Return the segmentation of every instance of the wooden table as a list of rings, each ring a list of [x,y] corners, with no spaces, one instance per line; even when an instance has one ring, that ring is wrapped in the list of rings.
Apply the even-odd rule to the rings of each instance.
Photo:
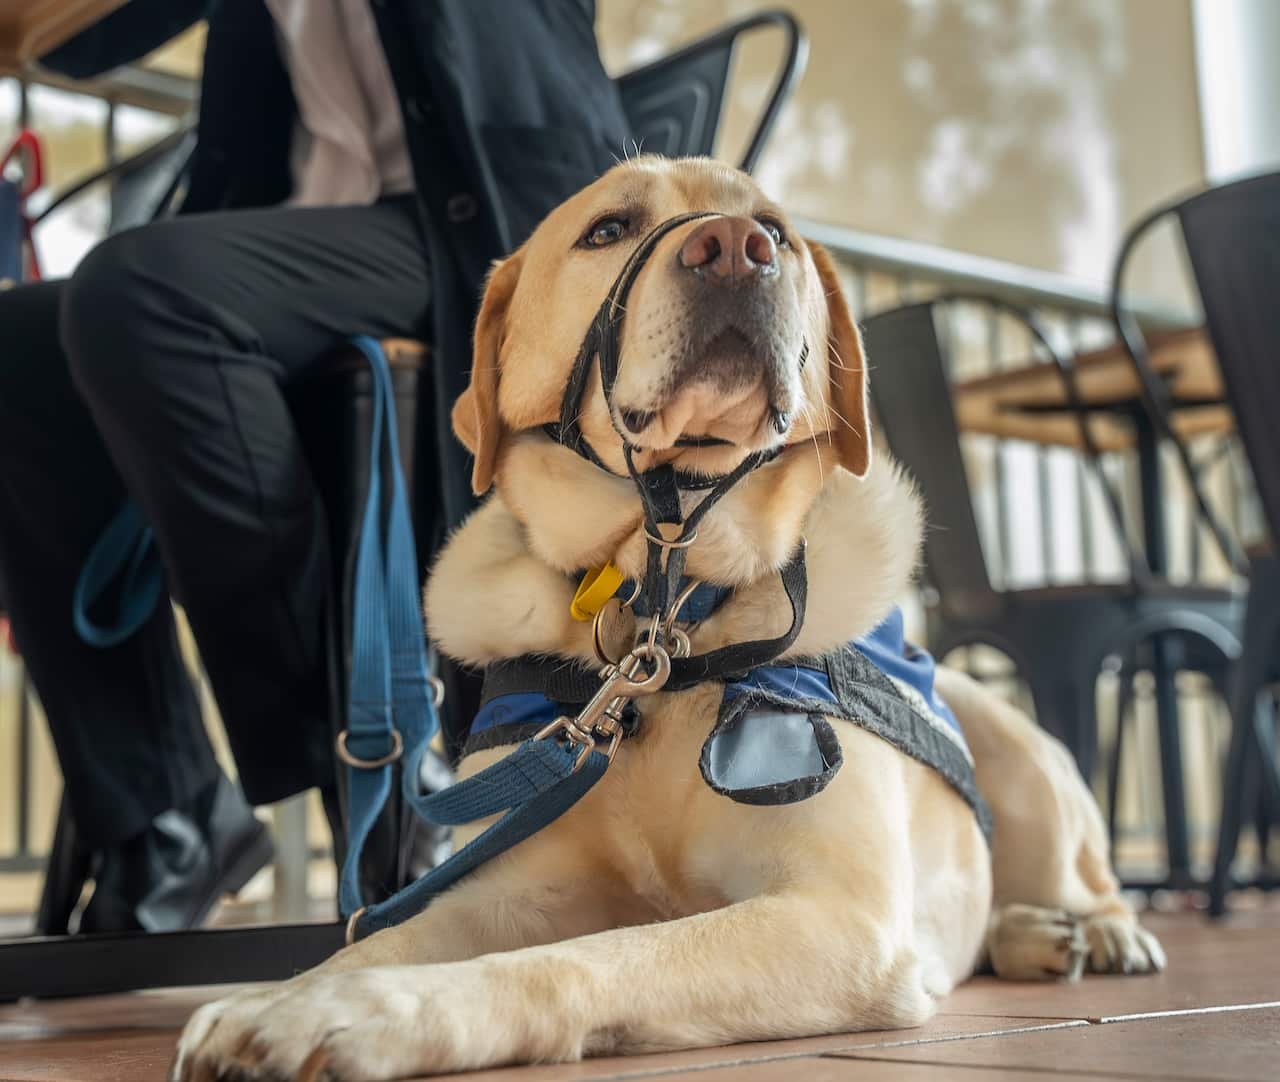
[[[1168,556],[1162,511],[1165,499],[1160,466],[1160,437],[1142,405],[1140,382],[1122,345],[1076,356],[1077,389],[1094,439],[1101,451],[1137,450],[1142,498],[1143,550],[1152,573],[1160,578],[1168,574]],[[1082,450],[1079,421],[1070,407],[1062,376],[1052,362],[1036,362],[956,385],[954,393],[956,420],[960,430]],[[1183,437],[1229,433],[1235,426],[1212,347],[1202,327],[1149,336],[1150,363],[1169,389],[1173,423]],[[1175,672],[1165,635],[1152,638],[1150,662],[1156,692],[1170,881],[1190,882],[1190,869]]]
[[[1061,376],[1052,362],[1036,362],[958,384],[955,389],[956,420],[961,430],[1080,449],[1082,443],[1076,418],[1069,409]],[[1166,380],[1175,408],[1174,421],[1180,433],[1187,437],[1230,432],[1234,424],[1213,350],[1201,327],[1150,336],[1151,365]],[[1138,440],[1131,418],[1140,404],[1140,383],[1122,347],[1111,347],[1078,355],[1075,360],[1078,392],[1090,411],[1090,428],[1101,451],[1123,450],[1133,447]]]
[[[27,62],[48,52],[78,32],[122,5],[126,0],[0,0],[0,72],[18,69]]]

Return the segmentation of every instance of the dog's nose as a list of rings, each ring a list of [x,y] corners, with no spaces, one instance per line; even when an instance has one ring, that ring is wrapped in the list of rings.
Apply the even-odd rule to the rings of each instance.
[[[777,271],[777,250],[773,238],[759,223],[750,218],[738,216],[723,216],[706,220],[693,229],[680,248],[679,259],[681,266],[717,283],[731,285],[752,281]]]

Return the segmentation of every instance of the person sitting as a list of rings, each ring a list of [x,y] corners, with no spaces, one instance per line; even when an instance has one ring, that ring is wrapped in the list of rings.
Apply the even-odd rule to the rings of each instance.
[[[428,341],[442,524],[456,524],[471,505],[466,469],[447,424],[448,408],[467,381],[470,327],[488,266],[521,241],[547,211],[606,169],[628,134],[617,92],[601,65],[593,32],[594,0],[219,0],[132,0],[45,58],[48,68],[83,78],[137,58],[208,16],[197,147],[180,215],[110,237],[91,251],[69,280],[23,285],[0,294],[0,580],[16,638],[47,714],[77,830],[96,853],[95,890],[80,919],[81,931],[164,930],[196,926],[225,891],[242,883],[270,858],[270,843],[250,807],[334,782],[324,641],[330,558],[324,512],[286,402],[285,387],[351,334],[419,337]],[[219,771],[167,605],[159,605],[137,635],[103,650],[77,639],[70,617],[74,584],[90,548],[127,496],[138,503],[155,533],[172,597],[184,607],[224,719],[245,796]]]

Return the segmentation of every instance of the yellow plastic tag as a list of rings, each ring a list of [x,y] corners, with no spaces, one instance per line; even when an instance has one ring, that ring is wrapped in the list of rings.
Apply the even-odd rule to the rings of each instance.
[[[590,570],[586,573],[580,583],[570,607],[571,615],[575,621],[584,622],[591,621],[604,605],[616,592],[626,578],[616,566],[609,562],[602,567]]]

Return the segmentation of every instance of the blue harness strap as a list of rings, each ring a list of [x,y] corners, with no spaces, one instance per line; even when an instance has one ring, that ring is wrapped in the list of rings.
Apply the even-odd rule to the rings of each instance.
[[[895,607],[878,626],[851,644],[893,682],[901,693],[928,717],[948,727],[963,741],[963,735],[958,721],[949,706],[936,691],[934,680],[936,661],[930,653],[906,641],[902,608]]]

